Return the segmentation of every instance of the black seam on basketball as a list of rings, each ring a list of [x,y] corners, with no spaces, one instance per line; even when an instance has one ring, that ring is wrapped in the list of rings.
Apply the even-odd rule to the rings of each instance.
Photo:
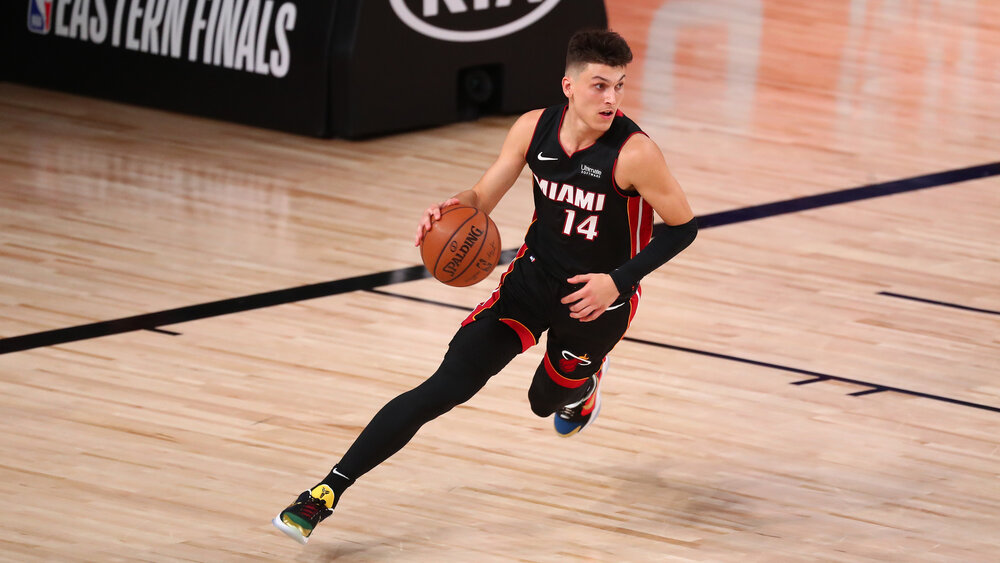
[[[486,246],[489,236],[490,223],[491,223],[489,216],[485,214],[484,231],[482,237],[482,241],[478,248],[476,253],[466,267],[449,282],[457,279],[466,273],[477,261],[478,257]],[[477,210],[477,214],[470,217],[470,220],[478,216],[478,208]],[[471,283],[466,285],[472,285]]]
[[[480,212],[477,208],[475,208],[475,213],[467,218],[459,227],[455,229],[451,237],[443,248],[441,254],[443,255],[446,250],[450,247],[450,243],[455,239],[456,241],[455,234],[461,232],[468,223],[477,217]],[[464,273],[465,269],[460,272],[458,272],[444,283],[452,282]]]
[[[465,268],[453,278],[448,281],[453,281],[464,275],[472,265],[476,263],[479,255],[487,243],[490,223],[488,216],[487,215],[481,244],[479,244],[475,255],[471,257],[471,260]],[[470,220],[478,216],[478,209],[477,214],[470,217]],[[466,285],[472,285],[471,283]]]
[[[470,216],[454,230],[451,236],[442,247],[441,251],[438,256],[435,262],[435,266],[432,275],[436,274],[441,257],[449,247],[451,242],[455,239],[455,234],[461,231],[466,224],[477,216],[481,211],[477,208],[471,208],[476,212]],[[442,283],[447,283],[455,280],[462,273],[459,273],[445,281],[441,279]],[[457,206],[453,211],[458,209]],[[445,213],[442,213],[442,218],[443,216]]]
[[[452,239],[450,238],[441,248],[437,256],[434,260],[434,268],[429,269],[432,276],[436,277],[437,268],[441,258],[448,246],[448,244]],[[440,213],[440,218],[432,224],[432,231],[435,224],[439,222],[444,216],[453,211],[463,208],[465,206],[454,206]],[[476,215],[474,214],[468,218],[470,219]],[[478,214],[478,209],[476,209],[476,210]]]

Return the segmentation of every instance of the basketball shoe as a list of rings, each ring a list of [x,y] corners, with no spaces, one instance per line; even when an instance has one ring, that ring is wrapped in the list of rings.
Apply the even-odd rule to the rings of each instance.
[[[301,493],[295,501],[279,513],[272,521],[273,525],[290,537],[303,545],[307,543],[310,535],[316,526],[327,517],[332,514],[336,499],[335,493],[328,485],[321,483],[312,489]]]
[[[556,412],[554,419],[554,426],[557,433],[563,437],[569,437],[584,429],[595,421],[599,413],[601,406],[600,381],[607,368],[607,358],[605,358],[599,371],[594,374],[594,386],[590,393],[581,400],[563,407]]]

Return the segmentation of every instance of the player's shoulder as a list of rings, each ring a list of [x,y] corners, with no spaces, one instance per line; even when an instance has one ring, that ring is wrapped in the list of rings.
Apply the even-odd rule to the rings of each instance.
[[[526,151],[528,143],[530,143],[542,114],[545,110],[539,109],[528,111],[520,116],[511,127],[507,138],[514,141],[519,145],[523,145]]]
[[[515,123],[514,127],[525,129],[534,130],[545,109],[535,109],[522,114]]]
[[[664,156],[659,146],[645,134],[640,133],[631,135],[626,141],[620,150],[617,165],[615,171],[615,181],[622,186],[632,186],[650,174],[658,174],[654,171],[667,171],[666,164]]]
[[[663,159],[661,148],[643,131],[637,130],[629,135],[625,140],[620,151],[620,158],[636,162],[642,162],[652,158]]]

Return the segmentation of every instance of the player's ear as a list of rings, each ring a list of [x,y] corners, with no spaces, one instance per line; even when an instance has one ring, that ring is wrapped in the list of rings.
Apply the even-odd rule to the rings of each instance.
[[[571,98],[572,90],[573,83],[572,79],[568,76],[564,76],[562,80],[562,89],[564,94],[567,98]]]

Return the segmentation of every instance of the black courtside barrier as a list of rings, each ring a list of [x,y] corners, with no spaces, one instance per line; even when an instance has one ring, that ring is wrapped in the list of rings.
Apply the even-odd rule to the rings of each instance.
[[[352,13],[342,12],[343,21],[357,22],[348,29],[339,29],[332,76],[334,84],[340,76],[342,86],[331,89],[333,128],[337,135],[355,137],[446,123],[494,113],[511,114],[556,103],[562,99],[559,80],[563,72],[567,39],[579,28],[607,27],[604,0],[385,0],[349,2]]]
[[[2,78],[21,83],[309,135],[357,138],[444,124],[490,114],[511,114],[557,102],[567,39],[577,29],[607,26],[604,0],[4,0],[3,15],[5,31]]]
[[[329,48],[331,44],[335,2],[291,0],[4,0],[5,25],[10,26],[14,41],[9,70],[11,80],[27,84],[311,135],[327,135]]]

